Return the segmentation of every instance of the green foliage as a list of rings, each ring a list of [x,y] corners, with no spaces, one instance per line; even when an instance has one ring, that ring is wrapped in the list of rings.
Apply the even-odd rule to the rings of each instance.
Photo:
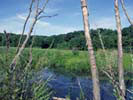
[[[87,51],[78,51],[78,54],[74,55],[72,50],[67,50],[49,49],[45,49],[33,48],[32,53],[33,60],[31,65],[33,70],[39,71],[40,70],[45,67],[49,67],[51,69],[55,69],[53,70],[59,71],[64,73],[64,71],[76,74],[86,74],[90,73],[91,74],[89,59],[88,55],[89,56]],[[110,63],[114,70],[116,69],[117,71],[117,51],[115,50],[106,50],[107,58],[108,62],[106,62],[105,55],[103,51],[104,50],[98,50],[95,52],[96,56],[96,60],[97,66],[99,70],[102,69],[108,69],[108,63],[109,65]],[[126,72],[131,72],[132,60],[131,55],[133,54],[128,53],[124,53],[123,63],[125,71]],[[20,64],[21,68],[25,68],[24,67],[28,61],[28,58],[26,58],[30,55],[28,54],[29,50],[27,47],[24,51],[23,56],[21,56],[21,62]],[[1,53],[0,54],[0,65],[1,67],[7,63],[2,62],[5,61],[5,56],[3,52],[5,52],[2,46],[0,49]],[[9,53],[9,60],[8,58],[9,63],[7,64],[10,64],[10,63],[13,58],[15,54],[15,52],[14,52],[16,48],[10,48]]]
[[[80,97],[76,100],[85,100],[85,96],[82,88],[80,84],[80,83],[79,81],[80,93]]]
[[[48,100],[52,92],[51,92],[47,86],[47,81],[46,81],[38,80],[39,82],[37,82],[35,80],[34,70],[32,66],[32,65],[27,64],[29,63],[29,49],[24,50],[26,51],[21,56],[18,62],[14,71],[13,72],[9,66],[9,65],[11,61],[14,56],[15,52],[15,48],[10,49],[8,54],[7,55],[4,49],[5,48],[1,48],[0,59],[0,100]]]
[[[72,51],[73,55],[78,55],[79,53],[77,49],[75,48],[73,48]]]
[[[33,88],[32,86],[34,93],[33,91],[34,95],[33,97],[34,99],[32,100],[49,100],[52,93],[52,92],[48,87],[47,85],[48,79],[45,83],[44,81],[36,82],[34,83]]]
[[[49,36],[35,36],[35,40],[33,46],[34,47],[45,48],[49,48],[49,47],[51,44],[53,40],[54,42],[51,48],[65,49],[69,49],[72,50],[73,48],[77,48],[79,50],[87,50],[85,38],[84,33],[83,31],[76,31],[72,32],[65,34]],[[91,30],[91,36],[93,44],[94,50],[97,50],[102,48],[101,45],[98,34],[98,30],[99,31],[102,37],[103,42],[106,49],[116,49],[117,47],[117,34],[116,30],[106,29],[104,29],[100,28],[96,30],[92,29]],[[128,52],[129,52],[131,46],[131,49],[133,49],[132,47],[133,43],[133,37],[132,32],[133,34],[133,29],[130,25],[130,27],[123,28],[122,33],[123,31],[123,46],[125,51]],[[18,42],[20,35],[10,34],[10,43],[11,47],[16,47]],[[6,44],[5,39],[5,35],[1,33],[0,34],[0,46],[5,46]],[[28,42],[26,46],[29,47],[30,44],[33,37],[32,35]],[[24,36],[22,40],[24,40],[26,36]]]
[[[66,100],[70,100],[70,95],[67,95],[66,98]]]

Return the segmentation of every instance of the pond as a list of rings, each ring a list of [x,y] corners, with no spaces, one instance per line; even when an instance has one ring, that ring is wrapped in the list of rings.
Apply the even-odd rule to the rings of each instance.
[[[87,100],[92,100],[93,96],[92,91],[92,82],[91,78],[89,78],[86,76],[81,76],[73,77],[66,75],[60,74],[50,70],[46,69],[45,69],[42,71],[38,73],[40,74],[42,79],[46,80],[48,77],[52,76],[48,83],[48,85],[52,90],[53,92],[54,90],[53,96],[58,97],[65,98],[66,96],[70,96],[71,100],[76,100],[77,97],[80,97],[81,89],[82,87],[82,90],[86,99]],[[100,81],[100,86],[101,100],[116,100],[115,96],[113,96],[113,88],[109,82],[107,81]],[[125,100],[133,100],[133,94],[131,94],[127,92],[127,99]],[[133,85],[131,81],[130,84],[128,84],[127,88],[131,90],[133,90]]]

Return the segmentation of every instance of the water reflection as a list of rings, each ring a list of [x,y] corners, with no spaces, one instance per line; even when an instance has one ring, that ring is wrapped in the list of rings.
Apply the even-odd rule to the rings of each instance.
[[[53,96],[64,98],[67,96],[70,96],[72,100],[76,100],[76,98],[80,96],[80,92],[79,81],[80,83],[80,84],[84,93],[84,95],[86,99],[87,100],[92,100],[93,96],[92,91],[92,80],[89,78],[85,76],[79,77],[80,76],[76,77],[67,76],[57,73],[56,73],[47,69],[43,70],[40,74],[40,72],[38,73],[42,76],[40,77],[45,80],[46,79],[50,76],[52,76],[49,82],[48,81],[48,85],[54,92]],[[114,91],[113,93],[113,88],[109,82],[107,81],[101,81],[100,84],[100,90],[101,96],[101,100],[116,100],[115,96],[113,95]],[[127,93],[127,98],[126,100],[133,100],[129,97],[132,97],[133,98],[133,95],[129,94],[131,93]],[[130,85],[126,86],[131,90],[132,89],[133,91],[133,84],[131,84],[132,82],[128,82],[130,83]]]

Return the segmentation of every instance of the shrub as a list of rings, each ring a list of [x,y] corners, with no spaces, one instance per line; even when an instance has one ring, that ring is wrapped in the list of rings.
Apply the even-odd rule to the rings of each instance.
[[[73,55],[79,55],[79,52],[77,48],[73,48],[72,51]]]

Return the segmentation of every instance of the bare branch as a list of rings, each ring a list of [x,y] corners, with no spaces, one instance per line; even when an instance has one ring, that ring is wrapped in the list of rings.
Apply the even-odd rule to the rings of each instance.
[[[32,0],[33,3],[31,4],[33,5],[34,2],[35,6],[35,13],[34,18],[28,33],[25,40],[24,41],[22,45],[19,49],[11,64],[10,65],[11,71],[15,71],[14,70],[16,66],[17,61],[22,53],[25,47],[25,46],[29,39],[31,35],[31,33],[32,33],[36,23],[38,20],[38,16],[44,11],[40,12],[39,11],[39,0]],[[46,6],[47,2],[44,4],[42,11],[43,10],[44,10]],[[46,0],[48,1],[50,0]],[[30,12],[29,11],[29,13],[30,13]],[[29,20],[29,17],[28,18]],[[27,22],[26,23],[27,25]]]
[[[31,27],[28,33],[28,34],[24,42],[24,41],[17,54],[14,58],[11,64],[10,64],[11,70],[14,70],[16,66],[16,61],[17,61],[17,59],[18,59],[25,47],[25,46],[29,38],[30,38],[30,36],[37,21],[35,17]],[[36,16],[35,16],[36,17]]]
[[[47,16],[43,15],[43,16],[38,17],[38,21],[39,20],[43,18],[47,18],[45,17],[50,18],[57,16],[59,15],[57,14],[53,14],[55,15]]]
[[[133,94],[133,91],[130,91],[128,88],[127,91],[132,94]]]
[[[43,9],[39,8],[39,10],[40,10],[38,15],[41,15],[39,14],[44,13],[44,11],[47,5],[50,0],[44,0],[47,2],[45,2],[43,7],[41,8]]]
[[[44,11],[47,5],[50,0],[46,0],[46,2],[45,2],[43,7],[42,10],[43,11]]]
[[[127,11],[125,7],[124,0],[120,0],[122,7],[126,17],[127,17],[128,20],[131,25],[133,25],[133,21],[131,21],[130,16],[129,16]]]
[[[123,96],[124,95],[123,92],[120,87],[119,82],[117,82],[111,74],[104,70],[101,70],[111,81],[114,88],[118,93],[120,97],[122,93]],[[133,94],[133,92],[128,89],[126,89],[126,91],[132,94]],[[125,97],[126,99],[126,96]]]
[[[113,76],[111,76],[111,74],[104,70],[100,70],[111,80],[111,82],[114,88],[117,92],[119,95],[120,97],[122,93],[123,93],[121,89],[120,88],[119,83],[115,80]]]
[[[32,41],[32,42],[30,46],[29,55],[29,62],[27,64],[26,68],[30,67],[32,62],[32,48],[34,41],[35,36],[34,38],[33,36]]]
[[[36,4],[35,7],[36,5],[36,10],[35,15],[38,15],[37,18],[39,15],[38,16],[39,10],[39,0],[36,0]]]
[[[19,49],[22,39],[22,38],[24,34],[27,23],[30,17],[32,12],[32,8],[33,6],[34,0],[32,0],[29,8],[29,12],[27,17],[23,26],[23,29],[19,40],[16,52],[17,53]]]

